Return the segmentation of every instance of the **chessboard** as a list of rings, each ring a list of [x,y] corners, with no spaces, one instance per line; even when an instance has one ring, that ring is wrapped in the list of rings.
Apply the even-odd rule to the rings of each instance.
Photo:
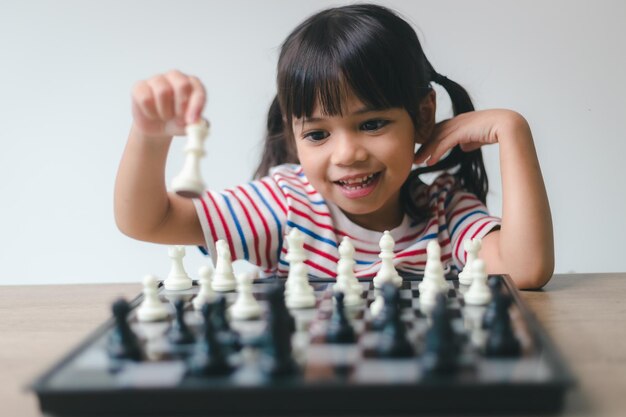
[[[404,276],[401,285],[384,301],[395,300],[390,316],[395,316],[394,325],[383,323],[369,309],[380,290],[375,288],[371,279],[361,279],[363,304],[347,307],[334,291],[335,279],[309,278],[315,294],[315,307],[284,310],[294,319],[288,347],[267,344],[268,335],[276,333],[269,324],[271,310],[267,297],[285,290],[283,278],[263,278],[253,280],[252,292],[263,311],[260,317],[246,320],[222,317],[222,323],[212,320],[209,307],[197,311],[192,304],[200,288],[196,280],[189,290],[168,291],[159,281],[158,296],[170,311],[165,320],[148,322],[138,320],[137,311],[144,298],[143,294],[128,302],[117,302],[113,309],[124,306],[126,324],[121,326],[136,337],[138,349],[136,357],[111,356],[111,341],[119,336],[119,316],[113,317],[98,328],[82,343],[32,384],[44,413],[61,416],[125,415],[318,414],[333,415],[363,413],[367,414],[478,413],[552,413],[561,410],[565,394],[574,382],[569,370],[545,331],[524,303],[510,278],[504,275],[489,276],[490,285],[506,296],[510,328],[515,338],[515,349],[493,351],[492,329],[484,323],[491,307],[465,305],[463,295],[467,290],[455,276],[445,276],[449,287],[446,297],[439,298],[439,319],[420,308],[419,276]],[[348,322],[354,336],[337,341],[329,337],[331,327]],[[224,310],[234,303],[238,293],[232,291],[216,296],[215,311]],[[454,340],[452,350],[449,341],[442,344],[442,331]],[[181,326],[189,338],[181,343]]]

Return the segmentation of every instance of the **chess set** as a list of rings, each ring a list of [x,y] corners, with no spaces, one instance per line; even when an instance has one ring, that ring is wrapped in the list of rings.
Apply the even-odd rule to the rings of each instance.
[[[511,279],[505,275],[488,276],[478,254],[481,243],[476,239],[466,241],[467,264],[461,273],[444,275],[439,244],[434,240],[428,243],[424,275],[401,275],[393,265],[395,243],[387,231],[380,240],[381,267],[374,278],[355,278],[354,247],[346,236],[340,244],[336,277],[322,278],[308,276],[302,232],[293,227],[287,236],[289,276],[259,278],[248,272],[235,276],[227,242],[216,241],[217,262],[214,267],[201,267],[196,280],[191,279],[183,266],[184,246],[169,247],[172,268],[163,282],[153,275],[144,276],[142,293],[130,301],[119,299],[112,304],[112,317],[31,384],[44,413],[57,416],[152,415],[182,415],[397,414],[555,413],[562,408],[566,392],[575,383],[566,365],[543,328],[528,309]],[[201,145],[208,133],[208,122],[189,126],[185,165],[172,188],[183,197],[197,197],[205,187],[199,175],[199,159],[204,153]]]
[[[287,278],[254,278],[249,272],[234,276],[229,260],[228,246],[217,241],[219,255],[215,268],[201,267],[198,281],[188,277],[181,264],[184,247],[171,247],[172,269],[164,282],[151,275],[145,276],[143,293],[129,302],[121,298],[112,305],[112,317],[33,384],[43,412],[58,416],[133,415],[324,414],[481,413],[558,413],[573,379],[550,339],[524,303],[508,275],[487,276],[475,259],[472,284],[464,285],[458,276],[443,276],[436,244],[429,245],[429,259],[423,276],[403,276],[383,266],[374,279],[357,279],[350,273],[351,251],[349,238],[341,243],[337,278],[302,277],[301,238],[295,228],[288,238],[294,249],[289,255],[293,267]],[[385,233],[380,246],[392,244]]]

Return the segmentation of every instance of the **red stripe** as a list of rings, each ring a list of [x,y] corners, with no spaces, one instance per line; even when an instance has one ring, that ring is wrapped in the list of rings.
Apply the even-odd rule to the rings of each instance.
[[[460,214],[461,214],[465,212],[482,206],[482,203],[477,203],[477,204],[453,211],[450,215],[450,218],[448,223],[451,225],[453,223],[453,219]]]
[[[397,242],[396,240],[396,244],[401,243],[415,239],[418,235],[423,234],[434,225],[432,224],[436,223],[438,219],[431,219],[424,228],[410,235],[400,238]]]
[[[328,269],[314,262],[307,258],[304,262],[305,264],[326,274],[326,276],[330,277],[334,277],[336,276],[335,272]],[[288,251],[284,246],[281,250],[281,252],[285,254],[289,252]],[[311,247],[307,245],[304,245],[306,250],[311,248]],[[319,254],[321,254],[321,253],[315,250],[312,251]],[[337,262],[336,258],[334,262]],[[327,257],[329,256],[324,256]]]
[[[319,212],[313,209],[312,205],[298,198],[292,194],[287,191],[285,191],[285,195],[297,202],[301,204],[307,208],[312,212],[318,215],[327,217],[331,217],[331,214],[328,212]]]
[[[265,252],[266,258],[266,264],[269,268],[271,265],[271,255],[270,257],[271,249],[271,237],[269,227],[265,218],[261,213],[258,207],[254,201],[243,187],[239,186],[238,188],[246,197],[249,201],[256,212],[258,216],[261,220],[266,234],[266,248]]]
[[[399,267],[403,264],[414,265],[423,265],[425,266],[427,261],[426,260],[422,261],[408,261],[406,260],[401,262],[403,263],[397,266]],[[442,263],[446,261],[447,260],[452,258],[452,254],[448,253],[441,256],[441,261]]]
[[[228,227],[224,218],[211,193],[207,193],[214,206],[215,209],[219,217],[226,235],[226,237],[229,247],[232,256],[234,257],[236,254],[233,244],[232,239],[229,228]]]
[[[305,213],[293,207],[291,207],[291,211],[296,214],[310,221],[316,225],[317,226],[321,228],[333,231],[334,230],[332,226],[330,225],[320,223],[314,220],[312,217]]]
[[[257,265],[260,261],[259,246],[259,238],[256,229],[248,211],[245,206],[234,192],[233,190],[227,190],[237,201],[241,207],[247,220],[253,235],[254,247]],[[242,189],[239,186],[238,189]]]
[[[269,185],[264,182],[266,181],[261,180],[261,184],[263,184],[263,185],[271,195],[273,199],[280,208],[285,216],[287,213],[287,209],[277,197],[274,192]]]
[[[325,252],[315,248],[314,247],[307,244],[304,244],[304,249],[305,249],[329,260],[336,263],[338,262],[338,258],[334,257],[331,255]]]
[[[300,189],[308,195],[310,195],[319,194],[317,190],[313,189],[312,190],[308,190],[303,186],[303,182],[296,178],[297,182],[293,182],[285,175],[284,174],[280,181],[282,181],[290,185]]]
[[[209,209],[204,199],[200,199],[201,202],[203,207],[204,212],[210,228],[211,234],[213,239],[216,239],[216,231],[211,217],[209,213]],[[208,190],[207,192],[206,191],[207,195],[209,194]]]
[[[329,277],[336,277],[336,273],[315,263],[310,260],[306,260],[303,262],[313,268],[317,269],[325,273]]]

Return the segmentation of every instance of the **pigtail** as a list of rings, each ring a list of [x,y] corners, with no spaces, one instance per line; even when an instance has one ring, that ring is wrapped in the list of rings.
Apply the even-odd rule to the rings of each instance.
[[[253,178],[258,179],[264,176],[268,175],[270,168],[286,163],[298,163],[297,156],[286,135],[283,115],[277,97],[275,97],[272,102],[268,111],[267,130],[264,142],[261,160],[254,174]]]
[[[466,153],[457,145],[450,152],[447,156],[432,166],[418,168],[416,174],[445,170],[458,166],[458,170],[454,175],[458,177],[463,187],[478,197],[481,202],[486,203],[486,197],[488,190],[488,180],[483,160],[481,148]],[[425,58],[427,65],[430,70],[431,80],[440,85],[446,90],[451,99],[454,116],[460,114],[473,111],[474,107],[468,93],[462,86],[446,77],[439,74],[433,69],[429,61]]]

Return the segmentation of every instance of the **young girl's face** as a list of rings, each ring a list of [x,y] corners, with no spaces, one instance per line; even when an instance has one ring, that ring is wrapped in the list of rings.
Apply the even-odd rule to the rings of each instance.
[[[343,116],[330,116],[322,114],[320,106],[316,106],[310,118],[295,119],[292,125],[298,157],[304,172],[313,187],[328,201],[337,205],[351,221],[367,229],[380,231],[389,230],[400,225],[404,215],[399,201],[400,189],[410,172],[414,158],[415,140],[415,128],[407,110],[399,108],[380,110],[369,109],[353,95],[348,97],[344,107]]]

